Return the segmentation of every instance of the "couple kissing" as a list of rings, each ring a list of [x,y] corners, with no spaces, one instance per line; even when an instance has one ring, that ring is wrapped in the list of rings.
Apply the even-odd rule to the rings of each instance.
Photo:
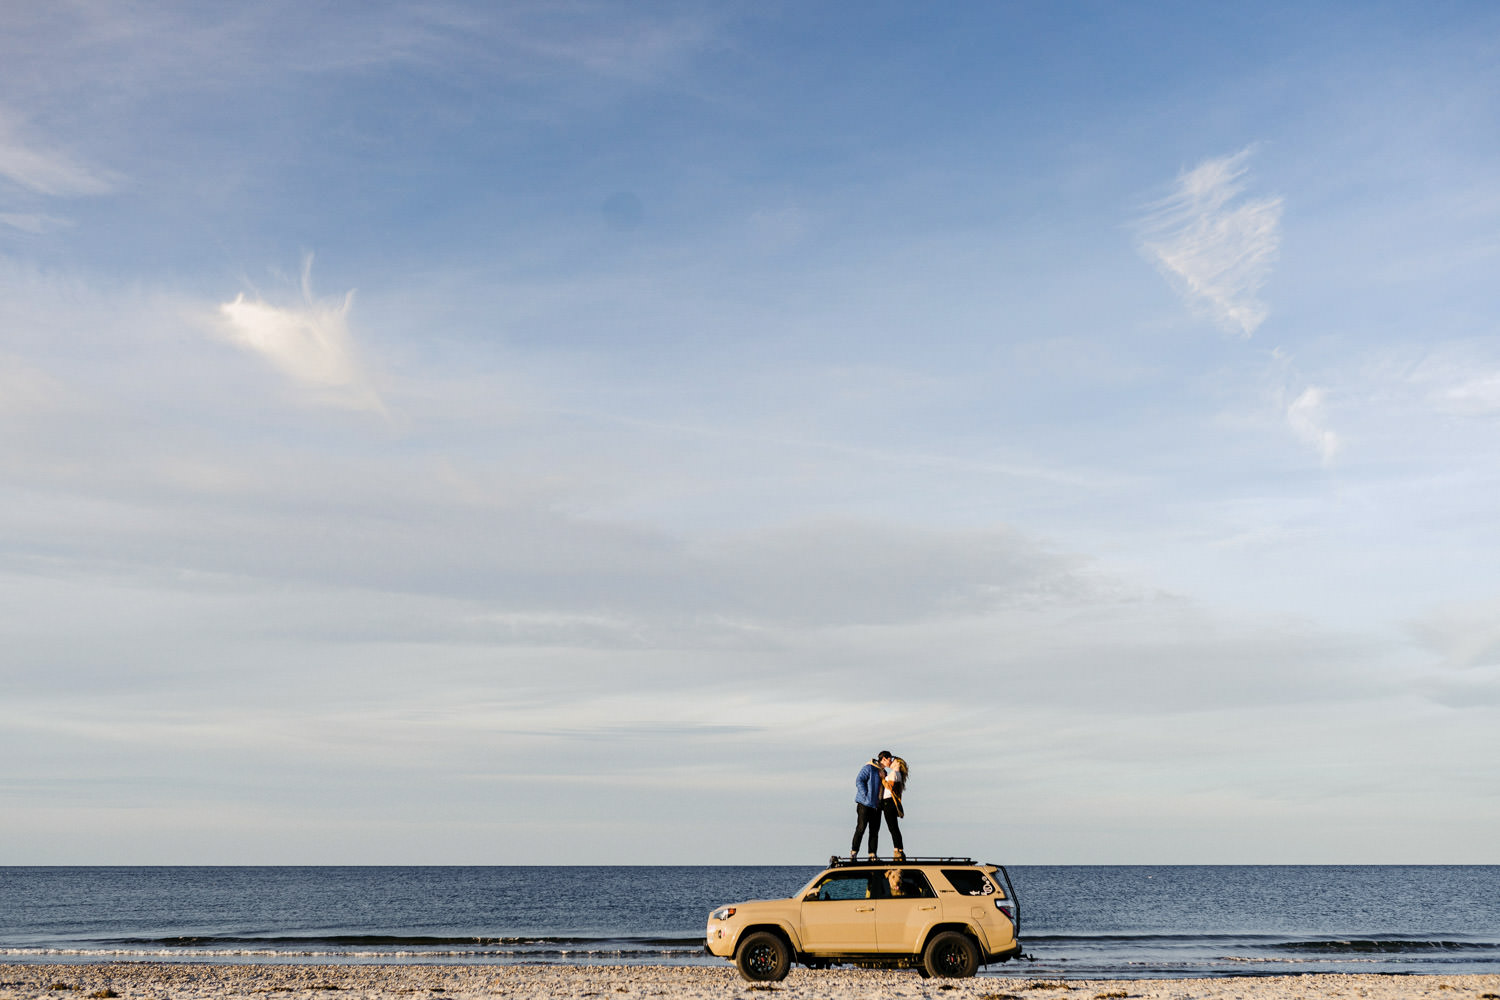
[[[856,858],[861,840],[868,829],[868,856],[873,861],[877,856],[880,829],[883,821],[890,831],[896,861],[905,861],[904,844],[898,820],[904,816],[902,796],[906,786],[909,769],[906,761],[889,750],[882,750],[860,769],[855,782],[856,825],[849,856],[851,861]]]

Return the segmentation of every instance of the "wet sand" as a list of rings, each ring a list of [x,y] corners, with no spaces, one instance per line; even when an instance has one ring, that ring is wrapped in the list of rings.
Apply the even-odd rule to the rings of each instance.
[[[1302,1000],[1337,997],[1346,1000],[1500,1000],[1500,975],[1395,976],[1354,974],[1159,980],[1073,980],[981,977],[967,980],[923,979],[913,971],[842,969],[815,971],[797,968],[780,984],[747,984],[727,963],[722,967],[612,966],[418,966],[224,965],[132,962],[82,965],[0,965],[0,1000],[110,1000],[314,1000],[329,1000],[334,994],[352,1000],[475,1000],[499,997],[525,998],[740,997],[774,993],[782,1000],[862,1000],[868,998],[941,998],[945,1000]]]

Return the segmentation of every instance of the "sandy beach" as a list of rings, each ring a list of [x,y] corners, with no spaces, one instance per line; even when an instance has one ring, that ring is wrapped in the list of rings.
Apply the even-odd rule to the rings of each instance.
[[[1042,1000],[1064,997],[1082,1000],[1300,1000],[1328,997],[1390,1000],[1431,997],[1440,1000],[1500,1000],[1500,975],[1364,975],[1356,974],[1157,980],[1071,980],[984,977],[960,981],[923,979],[913,971],[824,970],[795,969],[782,983],[754,986],[740,979],[732,967],[602,966],[344,966],[130,963],[79,965],[0,965],[0,999],[103,1000],[266,1000],[285,994],[288,999],[322,997],[333,991],[366,1000],[409,1000],[415,994],[446,1000],[476,1000],[495,997],[566,998],[647,996],[714,998],[773,992],[786,999],[939,998],[946,1000]]]

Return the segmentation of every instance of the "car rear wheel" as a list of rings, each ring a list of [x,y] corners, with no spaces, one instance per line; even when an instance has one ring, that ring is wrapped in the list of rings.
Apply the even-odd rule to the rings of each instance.
[[[742,977],[753,982],[779,981],[787,976],[791,962],[790,949],[782,939],[770,932],[759,932],[749,935],[741,944],[736,957],[736,964]]]
[[[944,931],[932,938],[923,954],[923,968],[931,976],[947,978],[967,978],[975,975],[978,967],[978,951],[974,943],[964,934],[953,931]]]

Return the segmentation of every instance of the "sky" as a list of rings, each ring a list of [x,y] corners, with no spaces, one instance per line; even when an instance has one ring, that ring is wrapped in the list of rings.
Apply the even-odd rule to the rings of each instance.
[[[187,3],[6,3],[0,21],[0,864],[812,864],[849,847],[855,772],[881,748],[909,760],[906,850],[1015,863],[1500,863],[1500,127],[1500,8],[1484,3],[862,3]]]

